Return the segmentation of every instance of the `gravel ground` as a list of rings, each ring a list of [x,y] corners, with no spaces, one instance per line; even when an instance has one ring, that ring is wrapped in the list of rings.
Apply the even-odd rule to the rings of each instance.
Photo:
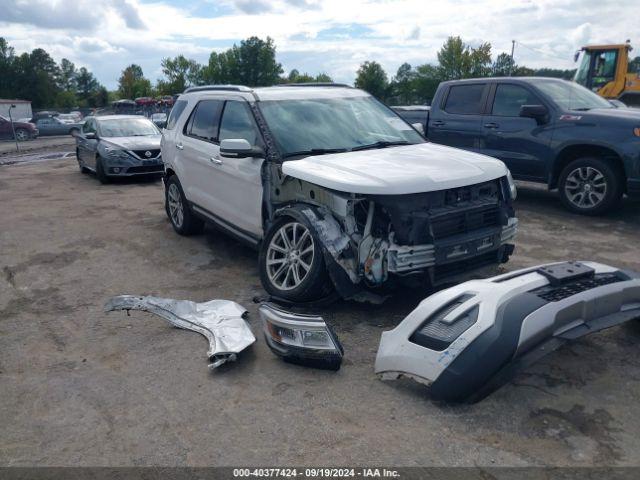
[[[18,143],[20,151],[16,152],[16,143],[12,140],[6,140],[0,141],[0,165],[7,162],[13,162],[25,160],[20,157],[39,154],[48,155],[59,152],[68,152],[75,151],[75,139],[69,135],[63,136],[50,136],[40,137],[36,139]]]
[[[337,374],[284,364],[269,351],[261,335],[253,296],[263,294],[258,277],[256,252],[213,230],[188,239],[174,234],[164,214],[160,181],[121,182],[102,187],[93,177],[80,174],[73,159],[0,167],[0,440],[0,465],[116,466],[133,465],[397,465],[465,465],[639,465],[640,442],[640,321],[587,337],[547,357],[482,402],[469,406],[446,406],[430,401],[427,388],[409,381],[381,383],[372,371],[380,333],[395,326],[421,299],[421,292],[407,292],[378,307],[343,301],[327,309],[325,316],[335,327],[347,353],[342,368]],[[592,259],[640,271],[640,208],[628,200],[611,217],[594,219],[570,215],[561,208],[554,194],[536,186],[522,185],[517,203],[521,227],[510,269],[563,259]],[[234,363],[211,372],[207,368],[206,341],[195,333],[174,329],[159,318],[142,312],[103,314],[102,307],[108,297],[120,294],[148,294],[201,301],[217,298],[236,300],[250,310],[250,323],[259,340]]]

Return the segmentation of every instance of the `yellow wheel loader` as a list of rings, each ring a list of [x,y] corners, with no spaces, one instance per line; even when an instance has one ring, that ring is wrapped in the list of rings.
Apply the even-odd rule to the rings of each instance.
[[[603,97],[612,100],[618,100],[629,106],[640,107],[640,68],[634,72],[629,72],[629,53],[632,49],[629,39],[625,44],[599,45],[584,46],[580,51],[576,52],[575,61],[581,60],[573,80]]]

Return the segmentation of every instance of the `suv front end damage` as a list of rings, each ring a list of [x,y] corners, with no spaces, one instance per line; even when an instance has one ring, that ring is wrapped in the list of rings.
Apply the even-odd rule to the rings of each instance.
[[[304,216],[312,226],[322,245],[331,278],[342,298],[374,299],[371,293],[383,285],[404,284],[425,286],[429,288],[471,277],[483,268],[506,262],[513,252],[518,223],[512,204],[515,193],[507,177],[468,186],[422,193],[399,195],[371,195],[340,192],[276,173],[272,178],[280,178],[269,196],[275,205],[275,216]]]
[[[590,262],[566,262],[524,269],[484,280],[469,281],[439,292],[427,298],[394,329],[383,333],[375,364],[375,371],[383,380],[407,377],[430,386],[431,398],[453,402],[476,402],[497,389],[522,369],[572,340],[640,317],[640,274],[619,270],[609,266]]]

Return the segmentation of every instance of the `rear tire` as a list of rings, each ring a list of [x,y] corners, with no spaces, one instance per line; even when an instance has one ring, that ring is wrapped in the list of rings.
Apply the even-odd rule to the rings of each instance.
[[[188,236],[200,233],[204,230],[205,224],[203,220],[195,215],[190,208],[180,183],[176,175],[172,175],[165,181],[165,210],[170,221],[175,231],[179,234],[184,236]]]
[[[326,270],[321,243],[315,232],[306,219],[295,219],[291,217],[283,217],[272,225],[263,241],[259,258],[259,269],[262,285],[270,295],[294,302],[305,302],[318,300],[327,296],[334,288]]]
[[[583,157],[572,161],[563,169],[560,175],[558,185],[561,201],[566,208],[576,213],[586,215],[600,215],[610,210],[620,202],[623,194],[623,176],[618,170],[602,159],[594,157]]]

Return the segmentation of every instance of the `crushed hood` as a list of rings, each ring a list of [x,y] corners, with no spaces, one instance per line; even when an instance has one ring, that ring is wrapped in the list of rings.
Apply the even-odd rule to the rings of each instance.
[[[160,143],[162,136],[160,135],[152,135],[148,136],[115,137],[102,138],[103,143],[106,143],[127,150],[160,149]]]
[[[282,168],[284,174],[328,188],[344,192],[366,194],[387,194],[391,195],[416,193],[460,187],[492,180],[507,175],[507,168],[501,161],[484,155],[431,143],[410,145],[324,155],[317,155],[284,162]]]

